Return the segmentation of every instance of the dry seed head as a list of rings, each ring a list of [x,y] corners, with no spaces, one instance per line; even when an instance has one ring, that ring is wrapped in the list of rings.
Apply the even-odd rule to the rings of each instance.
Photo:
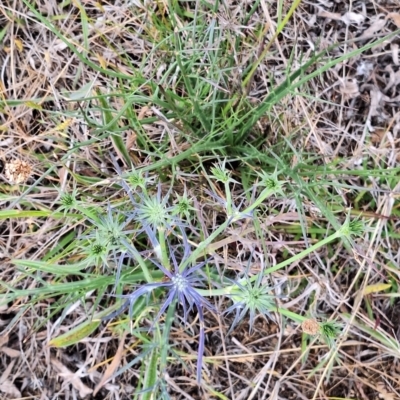
[[[20,184],[26,182],[30,175],[32,171],[31,165],[21,160],[17,159],[6,163],[5,168],[5,176],[11,184]]]
[[[319,333],[320,331],[320,326],[316,320],[314,319],[306,319],[301,325],[301,327],[304,333],[311,335],[315,335]]]

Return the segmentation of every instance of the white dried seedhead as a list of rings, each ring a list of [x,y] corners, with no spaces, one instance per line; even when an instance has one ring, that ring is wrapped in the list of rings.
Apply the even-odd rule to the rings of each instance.
[[[31,175],[32,169],[30,165],[24,161],[17,159],[6,163],[5,168],[5,176],[11,184],[20,184],[26,182]]]

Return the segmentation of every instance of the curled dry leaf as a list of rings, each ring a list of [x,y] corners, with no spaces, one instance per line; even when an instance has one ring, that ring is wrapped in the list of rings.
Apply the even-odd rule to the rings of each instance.
[[[328,11],[321,9],[319,9],[318,16],[331,19],[334,20],[340,20],[341,18],[341,14],[337,13],[328,12]]]
[[[8,343],[9,337],[8,335],[0,335],[0,349],[5,345]]]
[[[92,393],[93,391],[81,381],[79,377],[73,372],[65,366],[58,360],[52,356],[51,363],[54,368],[57,372],[60,377],[67,383],[71,383],[74,388],[79,392],[80,397],[83,398]]]
[[[24,161],[17,159],[5,164],[5,175],[8,181],[12,184],[20,184],[26,182],[31,175],[32,169],[30,165]]]
[[[343,15],[336,13],[329,12],[325,10],[321,9],[319,9],[318,16],[331,19],[334,20],[339,20],[345,23],[346,25],[355,24],[359,25],[360,24],[365,20],[365,17],[361,14],[356,13],[352,12],[348,12]]]
[[[107,381],[111,378],[118,367],[120,365],[123,354],[125,340],[127,333],[125,332],[123,336],[120,340],[120,341],[117,352],[114,357],[112,362],[109,365],[106,370],[100,381],[96,386],[94,390],[93,395],[96,396],[96,395],[101,388],[105,385]]]
[[[384,384],[381,381],[377,386],[377,390],[379,393],[379,398],[385,400],[395,400],[395,394],[393,393],[389,393],[386,388]]]
[[[14,398],[18,399],[19,398],[22,396],[20,392],[17,388],[12,382],[7,379],[5,381],[0,384],[0,391],[9,395],[8,399]]]
[[[383,28],[386,24],[386,18],[381,18],[383,14],[381,14],[374,17],[376,18],[372,20],[372,23],[369,28],[364,31],[360,37],[364,39],[372,37]]]
[[[391,12],[393,13],[389,13],[386,18],[388,19],[388,18],[392,20],[395,25],[399,28],[400,28],[400,13]]]
[[[5,354],[11,358],[15,358],[20,356],[20,351],[13,349],[10,348],[6,346],[4,346],[8,343],[9,337],[8,335],[0,335],[0,352],[4,353]]]
[[[7,394],[7,399],[14,398],[20,398],[21,394],[13,382],[8,379],[12,374],[13,368],[15,364],[15,361],[11,361],[0,377],[0,391]]]
[[[365,16],[359,13],[351,12],[346,12],[341,18],[342,21],[347,25],[354,23],[358,25],[364,22],[365,18]]]
[[[389,74],[389,78],[385,87],[383,90],[384,93],[388,92],[391,89],[396,86],[400,83],[400,71],[394,71],[392,66],[390,65],[388,65],[385,69]]]
[[[360,93],[357,81],[354,79],[352,79],[347,78],[341,83],[340,87],[340,91],[344,98],[345,99],[349,99],[353,98],[358,97]]]
[[[21,353],[19,350],[17,350],[7,347],[2,347],[1,350],[1,352],[7,355],[7,356],[11,358],[15,358],[20,357]]]

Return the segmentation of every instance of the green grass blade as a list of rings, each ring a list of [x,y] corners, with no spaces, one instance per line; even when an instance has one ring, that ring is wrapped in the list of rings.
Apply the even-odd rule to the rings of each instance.
[[[105,124],[111,132],[110,137],[117,150],[123,157],[128,167],[130,167],[132,163],[129,153],[122,138],[122,132],[118,132],[119,129],[117,123],[117,119],[113,117],[113,114],[111,110],[111,107],[106,100],[106,97],[99,94],[98,92],[98,98],[102,106],[103,117]]]

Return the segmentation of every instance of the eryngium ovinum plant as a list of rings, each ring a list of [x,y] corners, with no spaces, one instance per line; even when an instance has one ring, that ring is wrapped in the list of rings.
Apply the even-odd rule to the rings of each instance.
[[[77,209],[91,222],[93,229],[84,237],[85,263],[116,272],[113,288],[118,294],[111,294],[117,301],[104,316],[102,321],[109,321],[127,315],[131,324],[129,328],[137,333],[144,342],[143,329],[135,330],[138,326],[148,324],[145,332],[149,334],[142,356],[136,357],[130,365],[148,358],[145,383],[150,387],[143,387],[144,392],[163,382],[167,361],[168,351],[172,351],[167,342],[173,322],[188,326],[190,313],[198,315],[198,349],[196,370],[191,370],[199,384],[202,378],[205,337],[205,311],[234,314],[234,321],[229,332],[242,320],[248,318],[250,330],[256,317],[261,314],[274,320],[273,313],[279,313],[301,324],[308,318],[277,306],[275,289],[263,283],[268,275],[302,258],[333,240],[361,233],[362,226],[359,222],[346,220],[341,229],[297,255],[269,268],[263,264],[264,256],[260,253],[257,258],[262,261],[261,271],[253,276],[247,269],[243,276],[233,280],[220,278],[211,253],[212,243],[230,226],[244,219],[252,220],[259,206],[270,196],[283,196],[285,182],[280,180],[277,172],[270,174],[259,174],[252,190],[254,200],[247,206],[243,201],[239,207],[235,206],[230,188],[234,182],[224,163],[215,165],[211,178],[224,186],[224,198],[208,190],[208,194],[225,210],[225,220],[203,240],[189,239],[189,233],[194,231],[193,219],[196,215],[192,200],[185,191],[183,195],[175,195],[171,189],[163,196],[161,184],[136,169],[123,173],[114,161],[118,173],[117,182],[129,198],[128,206],[108,204],[103,212],[85,207],[78,201],[76,192],[61,196],[62,209],[66,212]],[[142,281],[133,286],[125,284],[121,276],[137,270],[141,271]],[[227,296],[231,302],[227,309],[217,311],[212,301],[213,296]],[[152,371],[150,379],[147,370]]]

